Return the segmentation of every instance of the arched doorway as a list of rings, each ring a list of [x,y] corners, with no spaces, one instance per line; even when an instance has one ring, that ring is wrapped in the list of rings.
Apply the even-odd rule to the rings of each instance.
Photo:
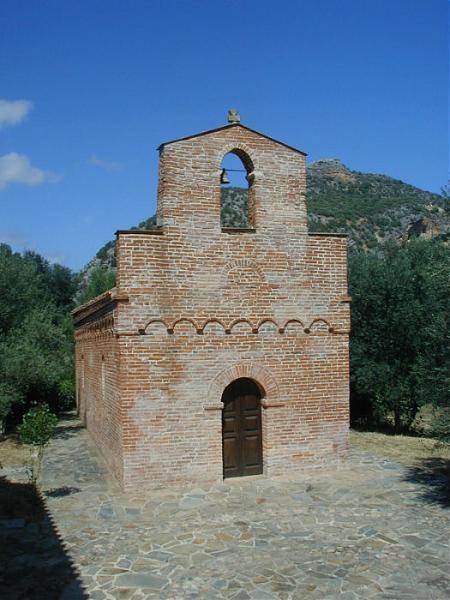
[[[223,392],[222,399],[224,406],[222,413],[223,474],[224,478],[261,474],[263,471],[262,450],[261,395],[260,389],[251,379],[241,378],[232,382]]]

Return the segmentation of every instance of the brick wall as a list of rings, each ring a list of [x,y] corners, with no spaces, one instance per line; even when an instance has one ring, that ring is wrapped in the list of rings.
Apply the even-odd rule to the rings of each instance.
[[[96,314],[88,323],[76,326],[75,340],[76,390],[77,409],[82,420],[92,435],[93,439],[99,448],[114,476],[121,483],[123,479],[122,438],[122,430],[120,414],[120,362],[118,341],[114,331],[115,311],[112,304],[107,314],[96,318]]]
[[[101,352],[106,357],[110,346],[112,371],[108,399],[94,385],[81,397],[94,406],[86,423],[105,450],[118,455],[109,461],[127,488],[176,481],[220,480],[222,476],[221,397],[224,387],[240,376],[253,378],[263,390],[263,445],[264,473],[274,476],[337,461],[346,454],[348,421],[348,355],[349,309],[347,293],[346,241],[344,237],[307,233],[305,155],[237,124],[168,144],[161,147],[158,205],[158,232],[117,232],[117,289],[125,301],[116,304],[114,319],[115,337],[102,345],[92,343],[88,333],[83,352],[96,355],[89,377],[98,382]],[[220,173],[223,156],[233,150],[245,163],[251,184],[249,195],[250,228],[246,230],[222,230],[220,223]],[[80,374],[80,343],[77,352],[77,379]],[[120,422],[107,415],[113,409]]]

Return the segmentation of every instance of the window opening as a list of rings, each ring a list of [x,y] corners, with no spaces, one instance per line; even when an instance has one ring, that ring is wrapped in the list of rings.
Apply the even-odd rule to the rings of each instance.
[[[250,215],[249,205],[250,197],[249,191],[251,186],[253,167],[248,158],[246,166],[236,152],[232,151],[225,156],[222,162],[220,179],[221,187],[221,227],[246,228],[254,226]]]

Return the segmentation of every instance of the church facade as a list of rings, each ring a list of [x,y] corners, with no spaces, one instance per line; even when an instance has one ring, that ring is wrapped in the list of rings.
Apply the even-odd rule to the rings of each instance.
[[[262,474],[270,477],[292,475],[310,467],[335,464],[345,456],[348,444],[350,299],[347,290],[347,251],[345,235],[307,232],[305,153],[236,122],[161,145],[156,229],[118,231],[116,235],[117,287],[73,311],[76,345],[77,408],[110,469],[124,489],[180,483],[211,482],[230,477]],[[248,183],[248,228],[221,227],[221,162],[227,153],[238,155],[246,170]]]

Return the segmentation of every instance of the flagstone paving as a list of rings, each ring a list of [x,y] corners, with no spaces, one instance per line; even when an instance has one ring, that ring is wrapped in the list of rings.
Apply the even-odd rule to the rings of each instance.
[[[97,600],[109,599],[182,598],[254,600],[285,599],[437,599],[450,598],[448,511],[443,503],[427,501],[421,482],[408,480],[405,467],[353,450],[346,466],[336,470],[321,470],[289,480],[272,480],[261,477],[237,479],[208,487],[180,488],[125,494],[108,477],[103,463],[84,429],[75,427],[73,420],[52,442],[45,455],[42,482],[48,508],[68,553],[76,564],[87,597]],[[68,585],[62,596],[63,600],[82,598],[78,586]]]

